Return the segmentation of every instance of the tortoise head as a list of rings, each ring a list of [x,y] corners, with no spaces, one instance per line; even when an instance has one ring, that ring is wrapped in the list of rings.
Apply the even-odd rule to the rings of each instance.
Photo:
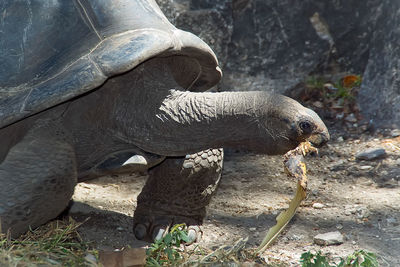
[[[330,139],[330,135],[326,126],[319,116],[314,111],[303,106],[295,100],[285,96],[276,94],[272,94],[266,99],[265,109],[263,109],[259,119],[260,127],[263,131],[262,132],[266,139],[265,141],[268,154],[283,154],[292,149],[298,146],[301,142],[308,141],[314,146],[319,147],[325,144]]]

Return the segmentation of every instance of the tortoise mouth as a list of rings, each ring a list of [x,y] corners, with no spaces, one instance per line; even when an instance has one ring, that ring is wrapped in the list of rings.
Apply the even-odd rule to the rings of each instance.
[[[321,147],[327,143],[330,139],[330,137],[329,133],[316,133],[307,138],[306,141],[308,141],[315,147]]]

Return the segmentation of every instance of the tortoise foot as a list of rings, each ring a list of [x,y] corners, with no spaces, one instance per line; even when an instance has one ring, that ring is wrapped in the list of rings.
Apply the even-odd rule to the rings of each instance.
[[[162,239],[169,231],[174,225],[179,224],[186,224],[189,238],[185,245],[189,245],[200,241],[202,237],[202,232],[200,227],[198,223],[194,219],[186,217],[180,216],[165,216],[154,216],[150,217],[150,216],[139,217],[135,216],[133,229],[136,238],[143,241],[152,242]]]
[[[223,153],[222,149],[209,149],[184,157],[167,158],[160,164],[150,170],[148,179],[137,200],[138,204],[135,211],[134,220],[134,231],[137,238],[141,240],[150,241],[156,240],[163,237],[168,231],[172,227],[177,224],[186,224],[189,228],[190,243],[200,240],[201,235],[201,231],[198,225],[201,225],[206,213],[206,208],[219,183],[221,175],[223,157]]]

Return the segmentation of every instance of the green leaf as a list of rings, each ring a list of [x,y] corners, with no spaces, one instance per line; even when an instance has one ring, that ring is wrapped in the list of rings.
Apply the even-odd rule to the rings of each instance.
[[[174,260],[173,252],[172,249],[168,248],[165,250],[167,254],[169,260]]]
[[[172,233],[168,233],[163,239],[164,243],[168,246],[170,245],[173,238],[171,234]]]
[[[303,253],[301,257],[301,259],[302,267],[331,267],[326,257],[326,256],[321,255],[321,251],[318,251],[317,254],[314,254],[310,252]]]
[[[186,233],[182,231],[179,233],[179,235],[180,239],[185,242],[187,243],[189,242],[189,238],[187,234],[188,233]]]
[[[348,256],[344,259],[340,257],[340,262],[337,264],[330,265],[329,260],[327,257],[321,254],[321,250],[314,254],[311,252],[306,252],[301,255],[301,259],[302,267],[379,267],[378,262],[375,254],[370,252],[366,252],[362,250],[359,250]]]

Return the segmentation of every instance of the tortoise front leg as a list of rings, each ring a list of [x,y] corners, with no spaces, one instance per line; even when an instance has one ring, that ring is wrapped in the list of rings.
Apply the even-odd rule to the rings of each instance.
[[[77,176],[74,152],[72,148],[65,140],[62,131],[58,131],[53,127],[39,127],[31,130],[18,144],[11,148],[4,161],[0,163],[0,210],[1,232],[6,232],[10,230],[13,237],[16,237],[25,232],[30,228],[34,228],[56,217],[66,208],[73,193],[77,180]]]
[[[221,176],[223,161],[223,149],[210,149],[180,158],[168,158],[163,162],[149,171],[149,177],[142,191],[138,197],[138,204],[134,216],[134,232],[136,237],[141,240],[152,241],[161,237],[170,226],[177,224],[184,223],[189,226],[189,236],[194,243],[199,233],[199,229],[197,226],[201,224],[206,214],[206,207],[209,203],[211,198],[217,187]]]

